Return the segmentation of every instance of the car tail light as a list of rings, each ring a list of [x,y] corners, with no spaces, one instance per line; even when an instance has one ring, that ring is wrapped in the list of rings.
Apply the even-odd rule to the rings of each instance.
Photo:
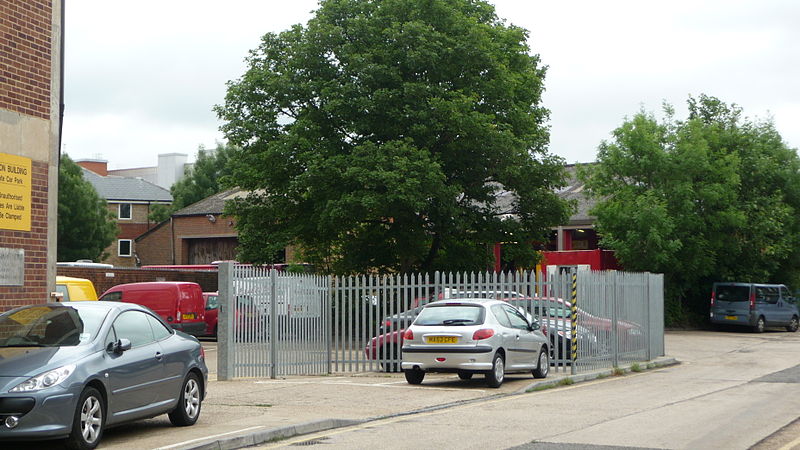
[[[548,335],[548,331],[547,324],[543,322],[542,323],[540,328],[542,332],[546,337]]]
[[[384,322],[384,326],[387,328],[390,328],[392,324],[393,323],[389,320],[387,320]]]
[[[474,340],[480,340],[487,339],[493,336],[494,334],[494,330],[492,329],[481,329],[474,332],[472,338]]]
[[[753,290],[750,294],[749,302],[750,310],[755,310],[755,293]]]
[[[180,323],[182,318],[182,315],[180,310],[179,309],[176,313],[175,321],[176,323]]]
[[[409,341],[414,339],[414,337],[413,333],[411,329],[409,329],[405,331],[402,336],[404,340],[409,340]]]
[[[205,360],[205,351],[203,346],[201,344],[200,351],[200,355],[201,359]]]
[[[715,303],[715,292],[712,291],[711,295],[710,302],[711,307],[713,307]]]

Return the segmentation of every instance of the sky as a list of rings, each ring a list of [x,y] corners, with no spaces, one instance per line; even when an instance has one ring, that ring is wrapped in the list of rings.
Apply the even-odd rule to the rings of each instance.
[[[548,66],[542,105],[550,110],[550,152],[564,158],[569,163],[594,161],[600,143],[627,118],[643,110],[659,116],[664,102],[674,105],[678,119],[686,117],[686,99],[703,93],[740,106],[750,120],[772,120],[786,143],[796,150],[800,145],[800,6],[795,0],[675,0],[667,2],[609,0],[604,2],[590,1],[493,0],[499,18],[529,31],[529,47]],[[156,166],[159,153],[185,153],[192,162],[200,145],[211,148],[224,140],[213,106],[223,103],[227,81],[239,79],[246,70],[245,58],[266,32],[280,32],[295,24],[306,24],[317,7],[317,0],[141,0],[134,2],[82,0],[65,3],[65,108],[61,151],[76,159],[105,159],[110,169]]]

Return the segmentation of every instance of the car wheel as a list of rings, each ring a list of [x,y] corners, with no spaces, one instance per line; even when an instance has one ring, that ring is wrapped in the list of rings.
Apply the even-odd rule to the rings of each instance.
[[[504,378],[504,363],[503,354],[497,353],[494,358],[492,368],[493,369],[486,374],[486,380],[489,387],[496,388],[500,387],[503,382]]]
[[[800,325],[798,322],[798,318],[797,316],[793,316],[791,320],[789,325],[786,327],[787,331],[792,332],[797,332]]]
[[[753,329],[754,333],[763,333],[765,329],[765,320],[763,316],[759,316],[759,317],[756,324]]]
[[[549,371],[550,364],[548,352],[545,348],[542,348],[539,354],[537,366],[532,372],[533,378],[545,378]]]
[[[66,442],[67,446],[72,449],[87,450],[93,449],[98,445],[103,433],[105,421],[105,407],[103,398],[98,390],[92,387],[87,387],[81,394],[79,399],[73,420],[72,430]]]
[[[473,377],[473,373],[471,372],[465,372],[461,371],[463,372],[458,372],[458,377],[462,380],[469,380]]]
[[[202,394],[198,376],[191,371],[187,376],[182,386],[180,397],[175,409],[168,414],[171,423],[176,426],[188,426],[192,425],[198,420],[201,408]]]
[[[417,385],[421,384],[425,376],[425,372],[421,370],[417,369],[412,369],[404,371],[405,377],[408,383],[413,385]]]

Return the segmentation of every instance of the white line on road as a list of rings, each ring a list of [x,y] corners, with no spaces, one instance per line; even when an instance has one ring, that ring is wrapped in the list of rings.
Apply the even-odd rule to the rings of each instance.
[[[254,426],[256,427],[251,427],[234,431],[204,437],[186,441],[170,445],[169,446],[159,447],[153,450],[163,450],[180,447],[189,444],[206,440],[214,439],[220,437],[229,435],[258,429],[265,428],[265,426]]]

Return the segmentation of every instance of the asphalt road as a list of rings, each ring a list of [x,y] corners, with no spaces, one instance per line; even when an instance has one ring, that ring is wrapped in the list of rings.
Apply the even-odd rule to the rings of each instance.
[[[800,410],[800,334],[774,331],[759,335],[739,332],[694,332],[672,333],[667,337],[668,354],[682,361],[681,365],[522,395],[457,406],[449,409],[396,417],[265,445],[258,448],[273,448],[293,446],[358,449],[363,448],[432,448],[487,449],[498,448],[563,449],[646,448],[706,449],[791,448],[800,447],[798,419]]]

